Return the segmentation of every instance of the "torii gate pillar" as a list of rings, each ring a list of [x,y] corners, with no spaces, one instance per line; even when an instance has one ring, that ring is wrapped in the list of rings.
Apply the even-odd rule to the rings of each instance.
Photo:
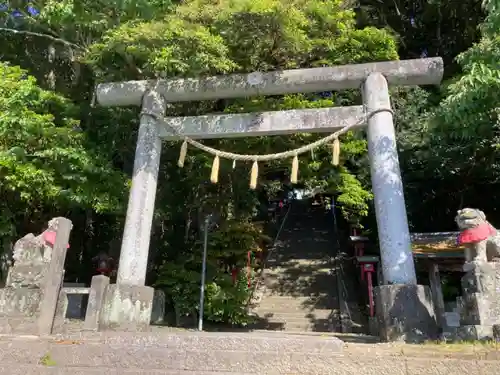
[[[416,276],[411,247],[411,243],[398,156],[395,131],[391,112],[385,111],[374,114],[368,120],[368,147],[372,185],[382,263],[382,268],[384,279],[384,284],[404,284],[413,285],[417,284]],[[375,110],[391,108],[387,81],[381,73],[371,73],[363,84],[363,99],[368,113]]]

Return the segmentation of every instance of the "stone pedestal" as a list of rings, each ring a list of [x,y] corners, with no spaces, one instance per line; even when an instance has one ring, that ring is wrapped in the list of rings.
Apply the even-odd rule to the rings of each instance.
[[[500,262],[486,262],[482,263],[474,263],[473,267],[469,267],[467,272],[462,279],[463,297],[459,300],[461,301],[460,312],[460,322],[461,326],[458,333],[461,339],[474,340],[489,339],[493,339],[493,326],[500,323]]]
[[[43,295],[43,287],[46,275],[48,271],[48,264],[43,263],[32,265],[15,265],[9,269],[8,275],[5,288],[0,289],[0,316],[7,317],[34,317],[39,313],[40,305]]]
[[[493,333],[493,337],[496,342],[500,341],[500,324],[494,324],[492,328]]]
[[[378,319],[380,335],[381,339],[385,341],[396,341],[403,340],[409,342],[417,342],[429,339],[436,339],[438,336],[438,329],[432,301],[432,296],[429,287],[420,285],[394,284],[374,287],[376,307],[376,314]]]
[[[377,317],[376,316],[372,317],[370,316],[368,319],[368,323],[369,335],[374,336],[380,336],[379,322]]]
[[[145,331],[149,329],[153,307],[154,291],[153,287],[122,284],[113,284],[107,286],[104,297],[99,319],[99,330],[141,331]]]
[[[22,264],[18,265],[15,265],[9,269],[7,278],[6,283],[6,287],[19,288],[43,288],[43,282],[48,271],[49,265],[48,263],[42,263],[40,264],[26,265]]]
[[[159,325],[164,323],[166,299],[165,292],[161,290],[154,290],[154,297],[152,309],[151,320],[151,324],[155,324]]]
[[[28,288],[19,288],[19,289],[7,287],[7,288],[0,289],[0,316],[7,316],[30,317],[36,316],[39,311],[40,304],[43,294],[40,289]]]
[[[17,241],[14,247],[13,259],[14,263],[9,269],[5,288],[0,289],[0,333],[11,333],[50,334],[52,330],[57,300],[63,277],[65,257],[72,225],[70,220],[60,217],[52,219],[49,223],[48,229],[37,236],[29,234]]]
[[[85,319],[84,328],[86,330],[97,331],[99,327],[100,318],[103,307],[104,300],[109,283],[110,279],[104,275],[97,275],[92,277],[91,286]]]

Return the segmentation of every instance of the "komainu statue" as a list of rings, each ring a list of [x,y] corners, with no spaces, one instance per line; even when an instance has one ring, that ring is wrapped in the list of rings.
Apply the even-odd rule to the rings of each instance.
[[[31,233],[18,240],[15,244],[12,258],[15,265],[27,264],[32,265],[44,263],[49,263],[51,259],[52,247],[55,240],[55,232],[57,228],[55,228],[56,222],[54,219],[48,222],[48,228],[38,236],[35,236]]]
[[[461,232],[458,239],[458,243],[466,246],[465,258],[467,263],[480,263],[492,261],[495,258],[500,258],[500,232],[491,225],[486,219],[485,213],[477,209],[465,208],[457,211],[455,220]]]
[[[58,222],[57,218],[49,221],[47,229],[37,236],[31,233],[18,240],[15,244],[12,257],[13,263],[9,270],[6,285],[9,287],[19,288],[20,287],[40,287],[47,272],[52,258],[52,253],[56,235]]]

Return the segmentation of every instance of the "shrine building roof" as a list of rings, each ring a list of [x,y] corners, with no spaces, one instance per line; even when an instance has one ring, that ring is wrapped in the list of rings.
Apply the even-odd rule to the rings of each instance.
[[[412,233],[411,236],[413,253],[415,257],[420,258],[464,258],[464,247],[457,244],[457,239],[460,232],[435,232],[433,233]]]

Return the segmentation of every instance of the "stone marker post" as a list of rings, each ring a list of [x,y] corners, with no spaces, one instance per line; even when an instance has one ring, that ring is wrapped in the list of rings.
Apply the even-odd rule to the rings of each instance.
[[[63,217],[53,219],[55,224],[53,226],[56,232],[56,237],[52,252],[50,265],[43,289],[43,298],[40,305],[40,314],[38,318],[38,327],[39,335],[51,335],[54,322],[59,295],[63,280],[64,270],[67,248],[72,227],[72,221]]]
[[[92,278],[89,296],[85,318],[84,325],[84,330],[97,331],[99,327],[100,315],[104,299],[105,294],[109,285],[110,280],[108,276],[102,275],[96,275],[92,277]]]

